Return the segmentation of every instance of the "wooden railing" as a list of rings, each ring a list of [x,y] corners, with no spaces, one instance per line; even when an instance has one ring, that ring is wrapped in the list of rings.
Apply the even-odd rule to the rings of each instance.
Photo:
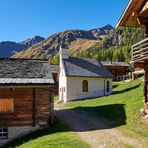
[[[132,46],[132,62],[137,62],[141,61],[148,60],[148,38],[145,39],[137,43]]]

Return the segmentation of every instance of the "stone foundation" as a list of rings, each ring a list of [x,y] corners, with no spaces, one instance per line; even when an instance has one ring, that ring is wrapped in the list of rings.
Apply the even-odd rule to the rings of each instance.
[[[26,126],[22,126],[20,127],[8,127],[8,139],[0,139],[0,146],[1,146],[9,142],[14,139],[23,135],[34,131],[38,129],[38,127]]]

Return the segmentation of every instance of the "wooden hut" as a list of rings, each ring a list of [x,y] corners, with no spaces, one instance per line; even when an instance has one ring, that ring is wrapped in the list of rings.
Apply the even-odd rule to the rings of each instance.
[[[55,88],[55,83],[52,74],[53,65],[51,69],[48,61],[33,60],[15,59],[0,59],[0,145],[1,145],[16,137],[21,135],[29,131],[36,130],[36,129],[48,126],[52,122],[53,116],[53,99]]]
[[[148,0],[130,0],[128,5],[122,15],[117,25],[118,26],[141,27],[145,28],[145,39],[144,39],[141,41],[132,46],[132,62],[134,66],[135,67],[139,68],[143,68],[145,72],[144,83],[144,113],[148,114]]]
[[[113,74],[113,80],[118,80],[116,81],[120,80],[124,80],[127,76],[130,77],[130,75],[128,75],[128,72],[130,65],[126,64],[128,63],[122,62],[113,62],[101,61],[101,62],[105,68]]]

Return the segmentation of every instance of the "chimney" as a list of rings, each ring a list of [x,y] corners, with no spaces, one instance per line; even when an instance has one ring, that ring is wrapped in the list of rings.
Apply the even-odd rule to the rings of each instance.
[[[69,59],[69,51],[67,50],[69,50],[67,45],[63,43],[62,43],[60,47],[60,66],[61,68],[62,60],[67,59]]]
[[[48,57],[48,60],[49,64],[50,64],[53,58],[54,57]]]

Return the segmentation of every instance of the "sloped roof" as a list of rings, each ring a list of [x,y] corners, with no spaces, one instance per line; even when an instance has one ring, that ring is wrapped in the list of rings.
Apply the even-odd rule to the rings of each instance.
[[[101,61],[101,63],[105,66],[116,66],[129,67],[129,65],[127,63],[123,62],[111,62],[113,63],[105,61]]]
[[[138,14],[138,18],[139,16],[143,21],[143,19],[147,20],[146,15],[147,13],[148,15],[148,8],[144,11],[142,11],[143,7],[147,4],[146,3],[148,4],[148,1],[146,0],[130,0],[128,4],[120,18],[117,24],[117,27],[120,26],[138,27],[144,27],[143,24],[140,24],[138,23],[136,15],[133,14],[136,12],[140,13]]]
[[[10,59],[0,58],[0,84],[54,84],[54,81],[52,75],[52,71],[50,67],[50,65],[48,61],[35,60],[19,59]]]
[[[58,73],[59,71],[59,65],[50,65],[50,70],[51,68],[52,73]]]
[[[63,59],[64,66],[65,70],[66,76],[71,76],[88,77],[112,77],[112,75],[109,71],[105,69],[103,65],[98,61],[94,59],[84,58],[73,57],[69,57],[69,59]]]

